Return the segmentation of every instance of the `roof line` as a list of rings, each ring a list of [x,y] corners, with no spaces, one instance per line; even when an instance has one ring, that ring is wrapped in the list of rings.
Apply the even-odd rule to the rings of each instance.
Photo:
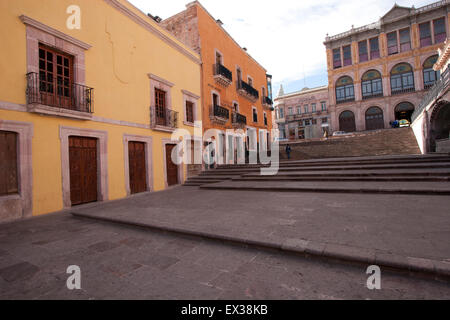
[[[242,48],[239,44],[222,26],[218,24],[218,25],[225,33],[241,50],[244,53],[257,64],[267,73],[267,69],[265,68],[257,61],[246,51]],[[207,9],[197,0],[196,0],[192,2],[191,2],[186,5],[186,8],[188,8],[193,5],[198,5],[215,21],[217,21]]]

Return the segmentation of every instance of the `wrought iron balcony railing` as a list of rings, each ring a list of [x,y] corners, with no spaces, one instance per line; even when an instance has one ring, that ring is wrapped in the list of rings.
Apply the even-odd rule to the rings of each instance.
[[[73,83],[60,77],[52,78],[47,77],[43,74],[31,72],[26,75],[27,79],[27,89],[26,87],[27,104],[34,104],[52,107],[87,113],[93,113],[93,95],[94,89],[80,84]]]
[[[232,123],[236,125],[244,125],[244,127],[247,123],[247,119],[246,116],[243,115],[236,112],[233,112]]]
[[[349,96],[351,97],[348,97],[337,99],[336,104],[343,104],[341,103],[351,102],[355,101],[355,97],[353,96]]]
[[[270,97],[264,96],[262,98],[262,104],[265,105],[272,106],[273,104],[273,103],[272,99],[268,98]]]
[[[154,129],[159,127],[166,128],[170,130],[172,129],[176,129],[178,126],[178,112],[162,107],[153,106],[150,108],[151,118],[151,128]]]
[[[412,122],[414,122],[428,105],[438,98],[442,92],[449,87],[450,83],[450,65],[442,74],[439,80],[436,81],[434,85],[430,88],[428,92],[422,101],[412,115]]]
[[[212,108],[212,115],[215,117],[217,117],[228,120],[230,117],[230,111],[227,109],[218,105],[213,105]]]
[[[215,76],[219,76],[224,78],[231,84],[233,79],[231,71],[221,64],[215,64],[214,67],[214,74]]]
[[[406,93],[415,92],[415,88],[413,87],[409,88],[403,88],[395,89],[391,89],[391,95],[395,95],[402,94]]]
[[[243,80],[238,80],[237,82],[237,86],[238,92],[242,93],[250,99],[255,101],[259,98],[259,94],[258,90],[257,90]]]
[[[380,93],[367,94],[363,94],[362,99],[365,100],[366,100],[379,97],[383,97],[384,96],[383,92],[378,92]]]

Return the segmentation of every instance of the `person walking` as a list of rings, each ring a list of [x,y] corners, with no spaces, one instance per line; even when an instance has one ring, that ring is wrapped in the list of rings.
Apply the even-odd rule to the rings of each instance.
[[[286,152],[288,159],[290,159],[291,149],[290,145],[288,143],[286,146]]]

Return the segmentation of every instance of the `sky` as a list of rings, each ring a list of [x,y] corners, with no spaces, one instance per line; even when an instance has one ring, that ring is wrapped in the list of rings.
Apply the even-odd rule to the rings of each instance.
[[[276,96],[281,83],[286,93],[300,90],[305,87],[310,88],[327,84],[326,52],[323,43],[327,34],[334,35],[349,30],[353,26],[358,27],[375,22],[392,8],[396,1],[398,5],[410,7],[414,5],[417,8],[436,1],[430,0],[314,0],[233,0],[222,1],[213,0],[201,0],[202,5],[216,18],[224,22],[223,26],[240,45],[248,49],[248,53],[267,69],[268,73],[273,75],[274,96]],[[165,19],[185,9],[185,5],[191,0],[128,0],[144,12]]]

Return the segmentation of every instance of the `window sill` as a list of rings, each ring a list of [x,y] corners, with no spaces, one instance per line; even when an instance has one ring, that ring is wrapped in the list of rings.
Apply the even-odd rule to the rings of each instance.
[[[53,107],[48,106],[39,104],[28,104],[27,107],[28,112],[52,116],[62,117],[80,120],[91,120],[93,116],[91,113],[86,112],[82,112],[68,109]]]
[[[159,125],[157,125],[151,128],[154,131],[158,131],[162,132],[171,133],[175,132],[177,128],[168,127]]]
[[[195,124],[195,123],[190,122],[186,121],[185,121],[182,123],[186,126],[197,128],[200,128],[200,126]]]
[[[0,202],[2,201],[17,200],[21,200],[21,195],[19,194],[12,194],[8,195],[0,195]]]

